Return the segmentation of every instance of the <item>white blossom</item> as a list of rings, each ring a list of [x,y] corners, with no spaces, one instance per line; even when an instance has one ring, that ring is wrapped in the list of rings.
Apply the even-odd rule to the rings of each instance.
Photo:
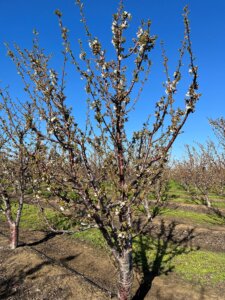
[[[174,81],[170,82],[165,82],[167,83],[167,87],[165,91],[165,92],[167,95],[172,92],[173,93],[177,92],[176,91],[176,82]]]
[[[123,12],[123,17],[126,18],[131,19],[131,15],[132,17],[131,13],[129,13],[126,11]]]
[[[105,62],[102,66],[102,69],[105,70],[106,70],[107,65],[106,64]]]
[[[82,222],[80,224],[83,226],[87,226],[89,224]]]
[[[163,104],[165,104],[161,101],[157,103],[158,108],[159,107],[163,107]]]
[[[193,106],[189,104],[187,104],[186,107],[186,112],[191,111],[193,112]]]
[[[143,29],[141,28],[140,28],[137,33],[137,37],[140,38],[143,33]]]
[[[126,203],[127,202],[123,201],[120,203],[120,207],[122,207],[126,205]]]
[[[86,54],[87,53],[84,52],[80,53],[79,58],[82,60],[84,60],[86,56]],[[89,45],[90,45],[90,44],[89,43]]]
[[[122,232],[121,231],[118,235],[119,238],[123,238],[124,237],[124,233]]]
[[[125,21],[120,25],[122,26],[120,27],[124,29],[128,27],[128,25],[127,21]]]
[[[52,122],[54,122],[58,119],[56,117],[52,117],[50,120]]]
[[[144,45],[140,45],[139,51],[140,51],[141,54],[144,50]]]
[[[115,42],[113,38],[111,42],[113,45],[114,46],[115,46]]]

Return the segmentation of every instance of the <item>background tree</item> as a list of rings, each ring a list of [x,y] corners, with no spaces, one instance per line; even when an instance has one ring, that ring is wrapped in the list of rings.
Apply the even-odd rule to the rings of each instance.
[[[224,117],[221,117],[214,120],[212,119],[209,120],[210,124],[212,127],[219,141],[219,142],[223,147],[224,150],[225,148],[225,121]]]
[[[19,227],[24,201],[26,192],[30,185],[31,172],[30,168],[30,161],[33,155],[35,155],[33,146],[35,143],[30,127],[30,123],[32,112],[31,107],[27,104],[15,104],[11,99],[7,91],[0,90],[1,103],[0,101],[1,108],[0,123],[0,132],[1,138],[4,142],[1,144],[0,153],[0,158],[1,162],[0,167],[0,186],[1,210],[4,214],[8,223],[10,230],[10,247],[14,250],[18,245]]]
[[[62,169],[65,178],[79,198],[75,200],[77,204],[85,207],[85,217],[95,221],[99,229],[104,237],[119,268],[119,276],[118,299],[130,299],[133,267],[132,263],[133,239],[136,235],[140,234],[153,217],[148,201],[148,194],[150,187],[154,185],[162,172],[168,157],[168,153],[199,98],[197,79],[197,67],[194,62],[191,44],[187,7],[184,12],[185,35],[180,49],[178,63],[172,78],[168,68],[168,59],[163,49],[163,55],[166,78],[164,85],[166,94],[155,104],[154,116],[142,123],[143,127],[134,132],[131,137],[128,132],[129,116],[141,94],[145,82],[148,78],[151,65],[150,54],[155,45],[156,37],[151,34],[151,21],[142,22],[135,37],[128,48],[126,41],[126,32],[132,15],[125,11],[121,0],[117,14],[113,14],[112,31],[112,42],[115,52],[115,59],[107,60],[107,52],[103,48],[98,38],[91,36],[83,11],[83,4],[77,0],[86,33],[89,46],[89,50],[85,50],[86,46],[80,41],[80,63],[69,42],[68,29],[63,25],[61,12],[57,10],[64,48],[64,66],[61,75],[49,66],[50,57],[45,54],[38,44],[37,33],[34,41],[32,50],[22,50],[16,45],[16,51],[9,49],[8,53],[16,65],[25,85],[25,89],[29,96],[42,122],[42,130],[37,129],[37,122],[34,115],[30,127],[36,135],[55,145],[55,153],[60,157],[65,156],[65,164]],[[88,95],[88,105],[86,126],[79,126],[71,110],[67,107],[65,91],[65,78],[68,61],[70,61],[86,82],[86,91]],[[190,60],[189,70],[191,81],[181,109],[175,103],[175,97],[177,86],[181,79],[181,68],[185,51],[189,54]],[[131,62],[133,62],[133,71],[131,72]]]
[[[186,159],[184,159],[177,161],[173,161],[173,168],[172,166],[171,171],[170,175],[171,175],[170,179],[172,179],[179,183],[185,191],[186,191],[191,194],[192,180],[192,173],[190,170],[192,169],[192,165],[191,162]]]
[[[200,194],[203,200],[203,202],[207,207],[211,207],[211,203],[209,199],[209,194],[213,187],[214,183],[213,178],[214,178],[214,174],[212,172],[211,163],[208,159],[203,150],[203,149],[198,150],[194,147],[193,146],[191,147],[187,145],[186,147],[187,151],[187,155],[188,157],[185,163],[185,165],[189,173],[190,185],[192,188],[192,195],[193,193],[195,198],[196,197]]]
[[[199,145],[202,154],[208,162],[208,174],[209,178],[212,182],[212,187],[211,192],[216,193],[214,194],[222,196],[224,195],[225,187],[225,157],[224,155],[225,153],[221,151],[221,149],[220,145],[215,144],[213,141],[209,140],[204,145],[202,144]]]
[[[203,200],[203,204],[210,208],[211,206],[211,202],[209,198],[209,193],[214,193],[221,196],[224,194],[225,180],[224,155],[217,150],[217,146],[211,141],[209,141],[204,144],[198,144],[197,147],[186,145],[186,157],[181,160],[176,162],[172,172],[172,178],[182,185],[190,194],[192,198],[197,199]]]

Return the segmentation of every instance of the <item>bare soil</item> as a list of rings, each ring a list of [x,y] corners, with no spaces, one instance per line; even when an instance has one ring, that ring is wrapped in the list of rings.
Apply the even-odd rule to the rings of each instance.
[[[81,300],[91,299],[96,300],[116,298],[116,287],[117,271],[109,256],[106,252],[81,241],[75,240],[66,235],[56,235],[51,233],[36,231],[25,231],[21,230],[20,240],[21,246],[13,251],[8,248],[7,229],[5,224],[0,224],[0,299],[6,299],[15,300],[19,299],[28,300],[62,300],[66,299]],[[223,286],[216,289],[205,287],[199,287],[183,281],[172,272],[158,276],[158,273],[149,273],[146,283],[141,283],[141,275],[135,272],[135,280],[133,288],[133,300],[149,299],[154,300],[183,300],[187,299],[200,300],[220,300],[224,299],[225,289]],[[174,238],[185,244],[184,228],[180,231],[173,224],[171,228],[166,226],[164,239]],[[156,233],[162,225],[162,222],[155,230]]]
[[[219,226],[210,226],[206,227],[196,226],[192,225],[190,221],[185,224],[183,219],[178,220],[178,218],[175,222],[173,217],[167,217],[165,218],[157,217],[149,226],[145,232],[155,237],[161,236],[162,239],[168,239],[173,242],[183,245],[211,251],[221,252],[225,252],[225,227]]]

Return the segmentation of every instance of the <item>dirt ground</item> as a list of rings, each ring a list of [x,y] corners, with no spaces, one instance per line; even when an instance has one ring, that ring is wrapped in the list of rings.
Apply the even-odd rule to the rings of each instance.
[[[94,248],[83,242],[75,240],[66,235],[57,235],[50,233],[35,231],[21,231],[20,241],[21,246],[13,251],[8,249],[7,231],[4,224],[0,224],[0,299],[6,299],[15,300],[19,299],[26,300],[63,300],[65,299],[78,300],[94,299],[92,300],[116,299],[116,287],[117,271],[110,258],[103,250]],[[215,290],[205,287],[200,288],[183,281],[172,272],[166,275],[149,274],[148,281],[141,285],[140,277],[136,272],[133,289],[133,300],[139,300],[143,299],[150,300],[183,300],[187,299],[200,300],[220,300],[224,299],[225,290],[224,286]],[[185,234],[189,231],[184,228],[177,228],[177,234],[173,231],[173,237],[185,243]],[[174,225],[171,225],[173,229],[166,229],[170,232],[164,236],[171,236],[171,230],[174,230]]]
[[[165,221],[161,218],[156,218],[153,222],[149,227],[147,231],[150,234],[155,237],[162,235],[162,238],[165,238],[169,236],[170,240],[171,240],[177,243],[183,244],[190,247],[195,247],[206,250],[220,252],[225,252],[225,229],[221,226],[211,226],[207,227],[193,226],[190,221],[185,224],[183,220],[179,220],[183,222],[181,224],[178,219],[175,222],[173,217],[167,217]]]

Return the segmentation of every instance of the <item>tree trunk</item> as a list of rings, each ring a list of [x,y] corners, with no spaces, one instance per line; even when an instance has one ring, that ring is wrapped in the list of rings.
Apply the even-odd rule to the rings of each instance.
[[[10,248],[13,249],[17,248],[18,244],[18,225],[14,224],[16,223],[11,223],[13,224],[10,224]]]
[[[121,300],[129,300],[131,297],[131,290],[133,279],[133,273],[132,254],[132,249],[128,249],[130,250],[124,250],[123,254],[119,257],[118,261],[119,265],[119,280],[118,299]]]
[[[207,195],[205,195],[205,202],[207,207],[210,208],[211,208],[211,203]]]

